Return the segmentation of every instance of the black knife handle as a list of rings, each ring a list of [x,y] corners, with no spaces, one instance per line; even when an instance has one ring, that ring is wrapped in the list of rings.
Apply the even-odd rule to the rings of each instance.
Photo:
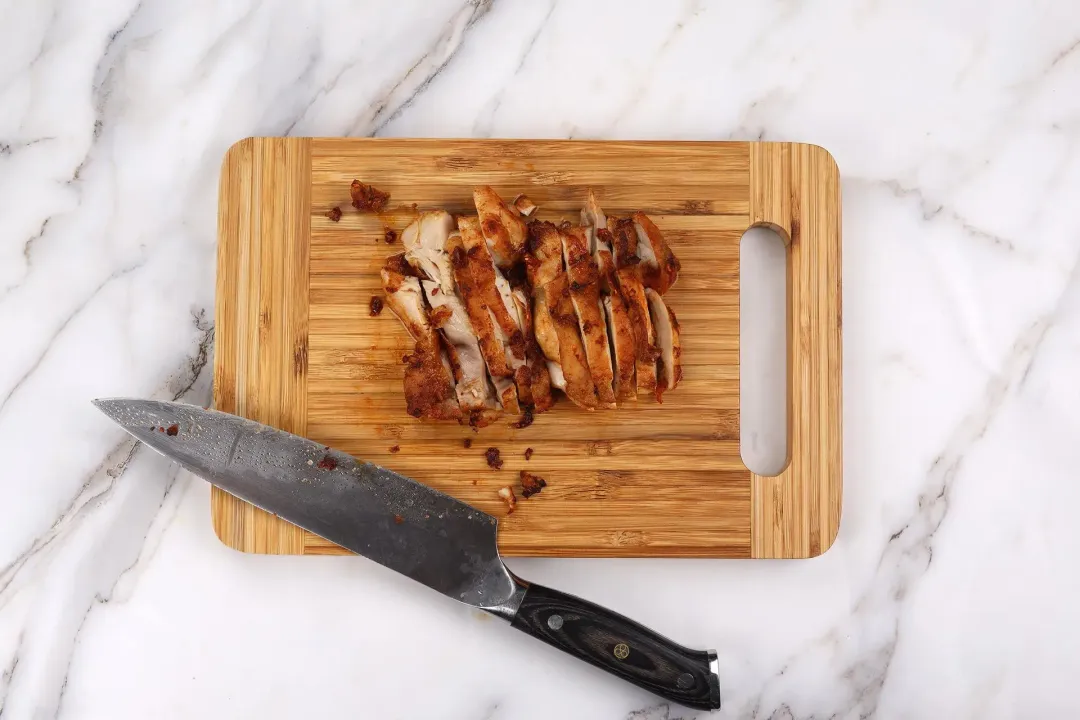
[[[530,584],[512,621],[514,627],[659,696],[690,708],[711,710],[720,708],[719,679],[714,670],[715,652],[688,649],[621,615],[579,598],[535,584]]]

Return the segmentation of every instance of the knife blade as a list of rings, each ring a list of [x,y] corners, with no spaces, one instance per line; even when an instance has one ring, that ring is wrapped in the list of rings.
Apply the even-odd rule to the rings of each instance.
[[[405,575],[451,598],[508,620],[513,627],[664,698],[695,709],[719,709],[720,694],[716,652],[690,650],[625,617],[588,601],[517,578],[502,562],[497,547],[497,518],[403,475],[301,437],[239,416],[180,403],[137,399],[113,398],[93,401],[99,409],[137,439],[223,490],[339,545]]]

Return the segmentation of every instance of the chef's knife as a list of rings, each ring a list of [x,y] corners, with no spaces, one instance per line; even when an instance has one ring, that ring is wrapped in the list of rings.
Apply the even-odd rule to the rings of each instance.
[[[585,600],[517,578],[503,565],[496,546],[497,518],[409,478],[292,434],[233,415],[184,404],[134,399],[101,399],[93,403],[136,438],[229,493],[339,545],[405,575],[449,597],[501,617],[518,629],[666,699],[697,709],[720,708],[716,653],[687,649],[629,619]]]

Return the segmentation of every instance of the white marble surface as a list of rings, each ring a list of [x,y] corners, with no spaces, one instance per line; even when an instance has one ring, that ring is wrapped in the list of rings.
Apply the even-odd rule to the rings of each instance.
[[[1080,716],[1080,522],[1080,212],[1080,5],[1050,0],[624,3],[428,0],[289,2],[122,0],[6,0],[0,6],[0,469],[0,717],[9,718],[321,717],[380,718],[595,718],[659,720],[694,717],[358,559],[247,557],[221,547],[209,526],[208,487],[133,444],[88,405],[91,397],[119,394],[207,401],[212,338],[216,184],[221,154],[237,138],[258,134],[751,139],[819,142],[835,155],[844,179],[845,509],[839,541],[823,558],[802,562],[646,561],[510,561],[521,574],[606,604],[688,644],[718,648],[727,705],[719,716],[737,718],[1022,718]]]

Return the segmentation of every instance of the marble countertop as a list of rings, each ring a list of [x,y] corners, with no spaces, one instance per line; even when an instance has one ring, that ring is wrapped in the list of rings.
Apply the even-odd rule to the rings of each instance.
[[[1080,716],[1080,524],[1070,515],[1080,504],[1080,9],[1065,2],[902,2],[895,0],[634,3],[417,0],[294,3],[133,0],[7,2],[0,37],[0,487],[0,717],[9,718],[287,717],[670,720],[695,717],[359,558],[254,557],[227,550],[210,530],[208,486],[133,443],[89,405],[93,396],[128,395],[208,402],[212,358],[217,174],[226,147],[249,134],[799,140],[827,147],[842,169],[844,215],[844,517],[834,549],[816,560],[784,562],[677,560],[510,560],[520,574],[609,606],[691,646],[718,648],[726,705],[718,718],[992,718]]]

